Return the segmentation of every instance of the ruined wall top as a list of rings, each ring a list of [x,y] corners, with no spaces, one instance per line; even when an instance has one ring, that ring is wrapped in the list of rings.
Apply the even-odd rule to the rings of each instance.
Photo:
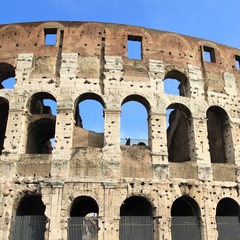
[[[188,76],[187,66],[190,64],[200,68],[204,76],[206,87],[212,90],[220,93],[224,93],[224,72],[234,74],[237,80],[240,76],[240,72],[235,62],[239,63],[240,50],[226,46],[221,44],[206,40],[170,32],[148,29],[141,27],[106,23],[86,22],[36,22],[34,23],[26,23],[3,25],[0,26],[0,62],[8,63],[13,66],[17,66],[17,58],[18,54],[29,53],[33,54],[35,58],[43,57],[56,58],[62,53],[77,53],[83,57],[92,56],[101,58],[102,55],[109,56],[119,56],[123,58],[124,72],[125,76],[133,76],[141,78],[143,81],[147,80],[148,63],[150,59],[159,60],[163,61],[165,65],[165,71],[170,71],[173,67]],[[133,64],[133,60],[128,58],[128,40],[139,41],[142,47],[141,52],[141,59]],[[57,34],[56,44],[54,46],[45,44],[45,39],[47,34]],[[204,62],[204,53],[209,54],[209,60]],[[102,52],[104,45],[104,53]]]

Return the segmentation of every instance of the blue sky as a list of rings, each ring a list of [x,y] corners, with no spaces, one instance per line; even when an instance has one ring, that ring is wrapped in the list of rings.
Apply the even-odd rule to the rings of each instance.
[[[240,48],[240,27],[239,23],[240,1],[236,0],[227,1],[225,0],[135,0],[45,0],[38,1],[30,0],[9,0],[1,2],[1,7],[0,24],[41,21],[50,20],[77,21],[91,21],[108,22],[142,26],[148,28],[169,31],[201,38],[207,39],[234,47]],[[135,134],[135,138],[146,138],[146,129],[139,130],[139,132]],[[122,137],[131,137],[126,134],[127,129],[123,129]]]

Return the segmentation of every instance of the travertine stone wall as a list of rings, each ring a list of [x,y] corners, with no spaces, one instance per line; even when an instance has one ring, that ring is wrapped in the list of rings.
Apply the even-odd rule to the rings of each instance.
[[[14,89],[0,89],[0,100],[5,100],[10,104],[6,130],[3,134],[4,140],[4,148],[0,156],[0,217],[1,221],[0,239],[9,239],[11,227],[18,205],[24,194],[40,194],[46,207],[45,214],[49,220],[46,226],[45,240],[67,240],[68,221],[73,200],[80,196],[89,196],[97,202],[99,209],[98,220],[99,225],[98,240],[119,239],[120,207],[126,199],[132,196],[141,196],[147,199],[153,207],[154,223],[154,240],[171,240],[171,206],[176,199],[182,196],[188,196],[194,199],[199,206],[201,213],[200,217],[202,239],[217,239],[218,233],[215,219],[217,203],[224,198],[230,198],[240,203],[239,193],[240,169],[240,89],[240,72],[234,62],[240,54],[240,50],[205,40],[173,33],[132,26],[90,22],[38,22],[6,25],[0,25],[0,82],[15,74],[16,81]],[[51,94],[57,103],[57,112],[54,131],[55,145],[51,154],[26,154],[29,126],[33,118],[30,108],[33,97],[42,92]],[[149,136],[148,146],[120,145],[120,131],[121,107],[123,103],[130,100],[137,100],[147,108]],[[166,109],[170,106],[181,110],[183,105],[189,112],[188,144],[190,160],[183,162],[171,162],[168,158]],[[207,110],[214,106],[223,109],[228,117],[227,127],[224,131],[226,163],[212,163],[210,158],[207,123]],[[83,99],[95,99],[104,106],[104,134],[95,135],[75,126],[75,115],[77,103]],[[185,94],[178,96],[164,93],[164,78],[173,78],[178,80],[185,86]],[[141,59],[128,59],[128,36],[134,36],[141,41]],[[45,32],[50,29],[56,32],[56,45],[45,44]],[[204,60],[204,47],[210,48],[215,59],[209,62]],[[88,144],[87,138],[95,138],[95,143]],[[188,186],[186,191],[182,186]]]

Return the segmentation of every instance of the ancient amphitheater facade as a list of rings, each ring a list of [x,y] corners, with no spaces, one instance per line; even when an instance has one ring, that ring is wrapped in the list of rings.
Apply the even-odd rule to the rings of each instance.
[[[12,78],[16,79],[13,90],[1,86],[0,93],[0,192],[0,214],[1,220],[0,239],[23,240],[37,239],[60,240],[92,239],[97,240],[172,240],[218,239],[239,240],[240,122],[240,50],[205,40],[173,33],[123,25],[87,22],[41,22],[4,25],[0,25],[0,83]],[[120,136],[122,105],[134,100],[144,106],[148,115],[148,140],[141,144],[121,144]],[[78,104],[89,99],[101,103],[104,115],[104,132],[98,133],[84,129],[79,111]],[[179,83],[179,95],[164,93],[164,79],[176,79]],[[139,45],[138,60],[129,56],[129,47],[132,42]],[[44,99],[55,101],[57,105],[57,115],[52,113],[50,107],[45,106]],[[172,109],[168,128],[166,123],[167,109]],[[48,43],[47,38],[55,38],[54,43]],[[54,139],[54,148],[49,140]]]

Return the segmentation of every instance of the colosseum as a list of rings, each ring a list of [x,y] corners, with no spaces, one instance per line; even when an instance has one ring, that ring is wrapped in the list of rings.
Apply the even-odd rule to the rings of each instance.
[[[7,240],[182,240],[239,240],[240,164],[240,50],[210,41],[174,33],[125,25],[90,22],[35,22],[15,24],[0,25],[0,192],[0,218],[2,223],[0,229],[0,239]],[[148,138],[143,141],[121,140],[121,118],[123,111],[122,105],[131,102],[137,102],[146,109],[147,118],[146,125]],[[88,99],[100,104],[104,118],[104,131],[98,132],[84,128],[84,121],[79,105]],[[168,80],[179,82],[175,95],[165,91],[164,85]],[[132,57],[130,53],[131,44],[138,46],[135,50],[137,56]],[[47,100],[57,105],[55,114],[52,109],[52,104],[47,105]],[[15,82],[11,88],[7,83],[11,81]]]

